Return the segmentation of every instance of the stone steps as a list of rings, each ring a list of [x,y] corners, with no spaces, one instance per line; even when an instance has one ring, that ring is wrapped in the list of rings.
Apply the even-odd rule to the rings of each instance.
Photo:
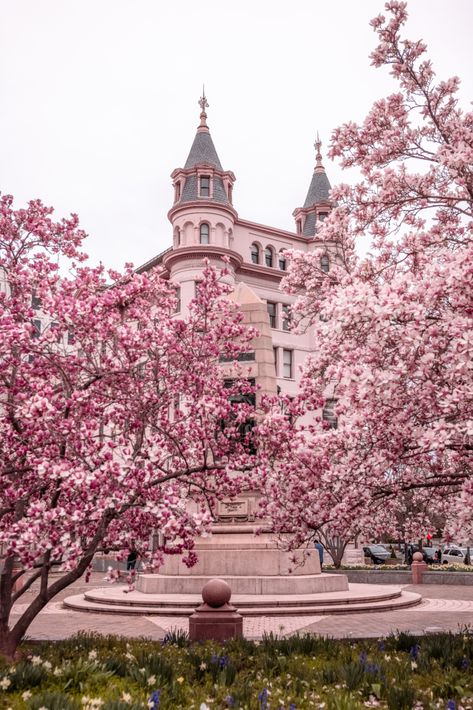
[[[243,616],[281,616],[338,614],[387,611],[404,608],[418,604],[421,600],[421,595],[410,592],[403,592],[398,588],[388,587],[373,589],[373,585],[351,585],[350,591],[307,595],[233,595],[231,602]],[[63,603],[66,608],[95,613],[128,614],[172,616],[190,616],[201,602],[200,595],[159,595],[130,592],[124,595],[124,587],[114,588],[109,587],[66,598]]]

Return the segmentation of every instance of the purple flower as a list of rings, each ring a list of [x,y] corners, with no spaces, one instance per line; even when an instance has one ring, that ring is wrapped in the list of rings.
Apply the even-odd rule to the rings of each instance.
[[[447,710],[456,710],[457,706],[456,707],[456,703],[454,700],[450,699],[447,704],[446,709]]]
[[[160,701],[161,689],[152,692],[149,699],[148,703],[150,708],[150,710],[157,710],[159,706]]]
[[[267,710],[268,706],[268,693],[267,688],[265,688],[259,693],[258,698],[260,705],[260,710]]]
[[[234,707],[235,705],[235,701],[233,697],[234,696],[229,695],[225,697],[225,701],[228,707]]]
[[[421,647],[417,644],[415,644],[415,645],[411,647],[410,652],[409,652],[411,657],[413,661],[417,660],[419,654],[420,648]]]

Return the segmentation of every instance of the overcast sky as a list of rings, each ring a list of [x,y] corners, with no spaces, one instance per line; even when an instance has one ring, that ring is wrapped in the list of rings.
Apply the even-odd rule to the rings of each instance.
[[[198,125],[198,101],[204,81],[209,104],[208,123],[222,166],[236,174],[234,205],[242,218],[293,230],[292,210],[303,203],[314,165],[314,138],[318,129],[326,147],[331,129],[349,120],[362,121],[374,100],[391,92],[394,86],[386,70],[370,68],[369,54],[376,42],[368,21],[385,7],[381,0],[193,0],[166,3],[159,0],[0,0],[0,191],[15,195],[18,206],[36,196],[54,207],[59,217],[76,211],[89,235],[85,248],[93,260],[118,268],[127,260],[139,265],[170,245],[171,229],[166,216],[172,202],[170,172],[184,164]],[[473,0],[410,0],[407,37],[426,41],[439,78],[458,74],[462,80],[461,98],[466,109],[473,97],[472,56]],[[325,162],[332,183],[351,180],[336,165]]]

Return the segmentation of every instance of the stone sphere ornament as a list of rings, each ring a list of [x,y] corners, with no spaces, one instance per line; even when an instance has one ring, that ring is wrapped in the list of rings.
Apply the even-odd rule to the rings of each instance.
[[[419,562],[423,561],[423,556],[421,552],[418,551],[413,554],[413,559],[415,562]]]
[[[216,578],[207,582],[202,589],[202,597],[204,602],[209,606],[213,608],[218,608],[223,606],[228,603],[231,597],[231,589],[228,583],[224,580]]]

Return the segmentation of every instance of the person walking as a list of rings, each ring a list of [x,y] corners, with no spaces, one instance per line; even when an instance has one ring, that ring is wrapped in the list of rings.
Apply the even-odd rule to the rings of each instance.
[[[126,567],[127,571],[130,571],[135,570],[136,565],[138,556],[138,552],[134,546],[129,552],[127,559]]]
[[[320,566],[322,571],[324,559],[324,548],[323,546],[317,538],[314,543],[314,547],[318,551],[320,562]]]

